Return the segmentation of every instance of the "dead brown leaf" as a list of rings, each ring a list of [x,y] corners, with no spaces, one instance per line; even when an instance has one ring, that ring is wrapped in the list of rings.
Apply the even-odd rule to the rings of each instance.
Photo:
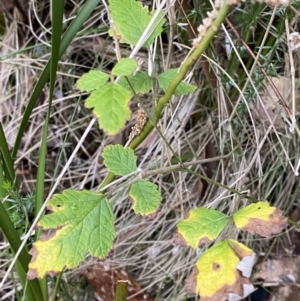
[[[257,270],[254,274],[254,279],[260,279],[264,281],[264,287],[269,287],[268,291],[271,287],[279,287],[276,294],[272,299],[272,301],[296,301],[300,300],[300,291],[299,284],[300,276],[299,272],[300,262],[300,256],[296,257],[285,257],[278,259],[269,259],[261,263],[257,266]]]
[[[95,297],[97,300],[114,301],[115,299],[116,285],[119,280],[128,281],[128,296],[129,300],[134,301],[153,301],[153,299],[143,292],[140,284],[136,281],[123,270],[114,268],[112,264],[101,262],[97,262],[93,267],[83,270],[83,274],[95,289]]]
[[[290,258],[286,257],[278,259],[269,259],[265,261],[258,265],[257,270],[254,274],[254,279],[263,279],[265,283],[269,284],[269,286],[283,284],[296,284],[298,280],[298,270],[300,266],[300,256],[294,258]]]
[[[285,123],[282,119],[283,110],[279,104],[279,99],[271,86],[267,85],[266,89],[259,94],[264,105],[262,105],[258,99],[256,105],[251,106],[253,117],[263,123],[267,126],[269,126],[270,122],[268,117],[263,107],[265,108],[267,112],[274,124],[275,128],[280,129],[285,127]],[[291,96],[292,94],[291,79],[287,77],[281,77],[277,78],[271,78],[278,91],[286,102],[291,109]],[[300,110],[300,95],[296,90],[295,95],[296,114],[299,114]]]
[[[300,276],[299,272],[300,262],[300,256],[295,257],[285,257],[278,259],[269,259],[263,262],[258,265],[256,271],[253,276],[255,279],[259,279],[264,281],[264,287],[268,287],[268,291],[276,290],[276,294],[273,295],[272,301],[296,301],[300,300],[300,289],[299,284]]]

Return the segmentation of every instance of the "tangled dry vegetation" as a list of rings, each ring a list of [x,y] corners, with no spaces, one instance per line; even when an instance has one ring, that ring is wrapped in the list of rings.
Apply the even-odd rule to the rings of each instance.
[[[202,60],[197,63],[186,79],[198,85],[197,91],[189,96],[173,98],[171,104],[166,107],[158,126],[160,133],[154,131],[136,151],[139,159],[139,168],[146,170],[162,168],[178,163],[172,154],[171,149],[184,160],[198,159],[213,159],[207,163],[194,166],[194,171],[236,190],[245,191],[257,199],[268,200],[289,215],[293,213],[298,220],[296,208],[299,204],[299,179],[293,171],[297,169],[300,145],[298,135],[290,132],[290,127],[282,117],[284,111],[278,104],[278,100],[256,67],[248,66],[248,85],[244,89],[238,81],[238,74],[230,74],[226,72],[231,55],[235,55],[231,45],[230,54],[225,43],[236,45],[238,39],[233,33],[244,29],[245,24],[239,25],[238,20],[245,11],[250,11],[250,3],[241,8],[234,8],[230,18],[232,29],[228,24],[220,32]],[[78,269],[66,272],[62,278],[59,292],[63,300],[91,300],[92,292],[86,278],[99,289],[97,298],[102,298],[101,288],[104,284],[95,283],[95,275],[101,270],[111,276],[115,273],[129,273],[136,291],[142,287],[150,300],[184,300],[188,300],[184,291],[184,281],[198,256],[194,251],[173,245],[173,236],[176,224],[188,210],[202,205],[229,213],[233,212],[237,203],[244,204],[237,194],[184,172],[161,173],[152,177],[152,181],[158,184],[163,196],[163,202],[159,215],[150,220],[133,214],[121,182],[114,185],[113,208],[117,215],[116,226],[118,234],[114,250],[104,265],[94,266],[96,260],[88,257]],[[82,106],[85,95],[81,95],[74,86],[77,79],[91,68],[110,70],[116,61],[114,41],[107,35],[109,25],[106,7],[102,3],[93,13],[61,59],[59,66],[48,141],[47,168],[45,198],[92,118],[91,111]],[[21,11],[17,7],[2,9],[7,21],[6,30],[1,42],[0,83],[0,120],[5,130],[6,137],[12,147],[29,97],[40,73],[49,58],[50,26],[49,1],[33,1]],[[133,100],[131,104],[133,116],[122,132],[115,137],[108,137],[94,125],[58,186],[58,192],[67,188],[96,189],[107,173],[100,156],[104,146],[113,143],[125,144],[138,109],[137,102]],[[155,68],[161,71],[173,66],[179,67],[188,53],[194,29],[198,24],[188,23],[202,17],[201,8],[191,1],[182,1],[182,5],[169,6],[168,15],[169,22],[156,50]],[[17,172],[21,186],[21,196],[34,193],[38,158],[42,129],[47,107],[48,86],[46,85],[31,118],[17,155]],[[267,46],[273,49],[268,71],[281,76],[275,84],[287,102],[291,95],[290,58],[294,61],[297,78],[298,55],[287,56],[286,35],[271,27],[273,8],[265,6],[249,26],[255,40],[255,25],[274,38],[273,44]],[[289,254],[299,254],[298,246],[299,236],[293,230],[277,238],[266,239],[250,236],[240,236],[241,240],[252,247],[261,256],[260,261]],[[82,1],[65,1],[65,20],[71,20],[78,11]],[[14,288],[10,279],[1,295],[3,300],[13,299]],[[144,70],[148,69],[148,53],[141,51],[138,56]],[[238,51],[241,55],[235,63],[240,64],[249,57],[242,45],[238,45]],[[152,104],[152,95],[142,97],[143,102],[150,111]],[[127,57],[131,49],[122,46],[120,50],[122,57]],[[228,94],[235,85],[241,90],[229,99]],[[192,16],[187,22],[188,10],[187,5],[193,5]],[[255,44],[255,53],[262,51],[264,46]],[[275,19],[277,23],[283,16],[277,12]],[[296,108],[300,105],[296,91]],[[297,17],[292,25],[297,30]],[[261,92],[263,84],[269,92]],[[0,251],[6,254],[6,249],[4,244]],[[264,102],[257,101],[259,93]],[[233,40],[226,39],[226,31]],[[111,284],[107,278],[107,291]],[[266,110],[273,121],[269,121]]]

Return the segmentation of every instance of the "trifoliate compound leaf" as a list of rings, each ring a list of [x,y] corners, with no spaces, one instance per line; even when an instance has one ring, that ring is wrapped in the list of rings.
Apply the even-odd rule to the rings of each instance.
[[[246,297],[244,293],[248,293],[252,290],[245,290],[247,286],[244,285],[250,285],[248,278],[244,276],[238,268],[239,263],[246,258],[254,259],[255,255],[253,251],[244,245],[234,240],[229,239],[221,242],[215,245],[203,253],[203,254],[197,262],[192,273],[188,278],[186,282],[186,290],[190,293],[200,295],[202,301],[224,301],[229,299],[229,295],[241,296],[240,299]],[[253,267],[254,260],[247,259],[252,266]]]
[[[152,79],[147,73],[143,71],[139,71],[134,75],[129,76],[126,78],[130,81],[130,86],[127,81],[123,76],[118,83],[128,90],[131,91],[132,95],[134,94],[132,90],[133,89],[136,94],[141,93],[146,94],[144,93],[148,93],[152,86]]]
[[[77,88],[82,92],[86,91],[89,92],[97,89],[103,86],[107,81],[109,77],[109,75],[99,70],[90,70],[89,72],[85,74],[79,79],[78,80],[76,84]]]
[[[204,244],[208,244],[217,238],[222,230],[223,230],[228,220],[227,216],[220,212],[212,209],[207,209],[203,207],[198,208],[190,211],[188,217],[185,219],[180,221],[177,226],[177,232],[175,235],[175,243],[187,245],[195,249],[199,246]]]
[[[124,148],[123,146],[119,145],[110,145],[105,147],[103,151],[102,156],[104,159],[104,164],[108,169],[109,171],[114,173],[116,175],[124,176],[129,174],[135,171],[137,168],[136,164],[137,158],[134,153],[134,151],[130,148]]]
[[[285,228],[287,224],[287,218],[283,216],[283,212],[275,207],[271,207],[268,202],[258,202],[249,205],[238,211],[233,215],[233,219],[238,229],[245,230],[253,234],[258,234],[264,237],[267,237],[273,234],[277,234],[281,232]]]
[[[129,44],[136,45],[139,39],[142,35],[149,23],[154,12],[150,14],[147,7],[143,7],[141,2],[133,0],[109,0],[109,8],[111,12],[111,16],[115,25],[114,30],[109,31],[110,35],[113,35],[115,30],[116,35],[121,38],[120,42]],[[162,27],[166,19],[162,19],[158,24],[153,25],[154,30],[143,46],[148,47],[152,44],[154,39],[161,33],[163,29]]]
[[[169,85],[176,75],[178,70],[178,68],[174,69],[170,69],[162,73],[158,76],[158,80],[160,88],[162,88],[165,92],[169,86]],[[177,87],[175,90],[174,95],[186,95],[190,93],[191,92],[195,91],[196,87],[196,86],[190,84],[184,83],[186,82],[181,82]]]
[[[130,98],[130,92],[118,84],[111,83],[104,86],[97,90],[92,92],[90,96],[86,99],[85,105],[88,109],[94,107],[93,113],[99,118],[99,127],[110,135],[114,135],[124,126],[126,121],[130,116],[130,111],[128,105]]]
[[[140,214],[144,216],[149,215],[154,213],[158,210],[160,202],[162,198],[160,193],[158,190],[157,185],[148,181],[141,179],[136,182],[132,185],[130,189],[129,194],[133,201],[133,209],[136,214]]]
[[[122,58],[113,68],[111,73],[117,76],[128,76],[134,72],[137,67],[137,63],[134,59],[128,58]]]
[[[27,275],[28,279],[41,278],[48,274],[53,276],[56,273],[62,271],[65,267],[70,269],[76,267],[80,262],[84,260],[87,252],[96,257],[104,259],[112,249],[116,233],[114,227],[114,216],[108,200],[103,195],[88,191],[82,191],[66,190],[61,194],[56,194],[46,207],[54,213],[52,213],[44,216],[38,223],[39,226],[48,231],[43,235],[34,243],[30,253],[32,257]]]

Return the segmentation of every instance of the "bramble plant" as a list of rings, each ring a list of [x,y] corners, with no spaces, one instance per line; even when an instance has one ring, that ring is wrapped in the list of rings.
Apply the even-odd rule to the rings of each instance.
[[[155,77],[150,73],[139,71],[137,60],[133,57],[120,58],[109,73],[96,69],[84,74],[77,82],[76,86],[83,93],[88,95],[85,101],[85,108],[93,109],[93,113],[98,122],[99,128],[109,135],[117,135],[131,117],[129,104],[133,96],[140,103],[136,123],[131,132],[126,146],[118,145],[109,145],[104,148],[102,155],[108,174],[97,191],[67,189],[53,197],[47,204],[47,209],[52,212],[41,217],[36,225],[45,231],[34,243],[29,253],[32,257],[27,269],[22,263],[23,274],[26,270],[28,280],[41,279],[48,275],[53,276],[60,271],[77,267],[85,258],[87,252],[100,259],[105,259],[113,249],[116,233],[114,225],[115,217],[110,202],[108,185],[118,176],[125,182],[125,189],[131,201],[134,213],[145,217],[158,214],[162,199],[158,186],[147,179],[149,173],[139,169],[134,151],[156,126],[165,106],[174,95],[186,95],[196,90],[196,86],[183,81],[188,71],[203,54],[229,12],[231,5],[238,5],[239,1],[217,0],[213,9],[198,28],[198,35],[193,41],[193,49],[188,57],[179,68],[171,68]],[[231,191],[252,202],[245,207],[237,208],[232,216],[203,206],[190,210],[186,218],[178,222],[173,242],[196,249],[205,245],[207,249],[202,253],[186,283],[186,289],[188,293],[199,295],[203,301],[241,300],[255,290],[250,279],[256,256],[254,251],[238,240],[237,231],[245,231],[265,237],[280,233],[287,225],[287,220],[282,211],[265,201],[261,201],[233,190]],[[151,11],[135,0],[108,0],[112,27],[109,32],[117,43],[124,43],[137,48],[143,47],[150,49],[157,38],[162,32],[166,20],[161,11]],[[13,183],[15,178],[11,163],[16,154],[22,131],[21,129],[12,155],[7,148],[1,148],[1,159],[5,163],[4,174],[8,175],[6,181]],[[56,71],[55,63],[66,47],[63,39],[56,41],[58,47],[52,51],[52,63],[48,69],[51,84],[50,95],[53,91]],[[162,96],[153,102],[152,112],[148,112],[139,98],[144,94],[151,92],[153,88],[164,92]],[[41,289],[36,289],[41,283],[29,282],[34,284],[28,288],[28,300],[47,300]],[[178,170],[194,172],[178,158],[179,165]],[[15,244],[14,250],[16,254],[21,241]],[[89,12],[96,3],[87,8]],[[55,6],[53,0],[52,9],[57,10]],[[24,260],[28,263],[27,252]],[[44,83],[49,79],[44,75]],[[36,210],[42,209],[41,203]],[[281,4],[273,1],[272,5]],[[208,181],[206,176],[199,176]],[[213,246],[207,247],[217,240]],[[48,107],[51,108],[51,98]],[[38,85],[43,86],[42,80]],[[53,40],[52,47],[56,44]]]

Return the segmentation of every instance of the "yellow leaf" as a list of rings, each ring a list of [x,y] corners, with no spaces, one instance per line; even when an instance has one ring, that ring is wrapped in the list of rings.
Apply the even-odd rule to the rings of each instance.
[[[249,275],[249,269],[252,270],[255,258],[255,253],[244,245],[234,240],[227,240],[221,242],[204,252],[200,259],[197,262],[193,272],[188,278],[186,284],[186,290],[191,293],[200,295],[202,301],[220,301],[227,300],[230,294],[237,295],[243,297],[249,292],[245,292],[247,285],[251,292],[254,289],[247,278]]]

